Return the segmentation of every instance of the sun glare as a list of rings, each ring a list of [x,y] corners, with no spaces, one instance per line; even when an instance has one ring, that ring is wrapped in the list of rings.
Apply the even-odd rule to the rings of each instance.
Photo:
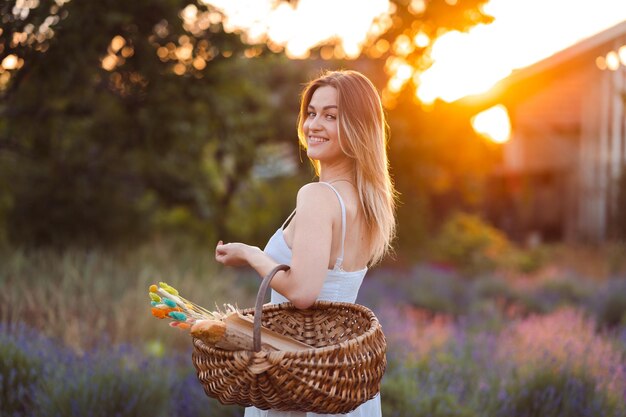
[[[268,0],[200,0],[205,4],[212,6],[221,11],[225,17],[223,23],[225,30],[229,32],[241,31],[246,34],[249,41],[256,42],[265,40],[271,45],[283,48],[289,57],[295,59],[307,58],[312,48],[328,42],[338,42],[338,48],[333,52],[336,58],[357,58],[361,52],[362,47],[372,32],[383,33],[392,24],[389,15],[391,5],[388,0],[373,0],[364,2],[359,0],[301,0],[295,3],[287,3]]]
[[[593,4],[580,0],[527,0],[523,2],[514,2],[507,0],[492,0],[484,6],[484,11],[495,18],[492,24],[475,26],[466,33],[448,32],[434,41],[432,53],[433,65],[420,76],[416,95],[423,103],[430,103],[438,98],[450,102],[471,94],[477,94],[485,92],[514,69],[530,65],[626,19],[626,1],[596,0]],[[618,67],[621,57],[616,52],[597,64],[612,69]]]
[[[506,108],[502,105],[496,105],[474,116],[471,121],[474,130],[481,135],[497,143],[504,143],[510,138],[511,130],[511,126],[509,116]]]
[[[466,33],[448,32],[433,40],[421,31],[411,37],[402,34],[391,45],[388,41],[369,42],[372,38],[385,32],[391,27],[394,5],[387,0],[360,1],[356,0],[301,0],[297,2],[278,2],[270,0],[200,0],[224,15],[222,22],[226,31],[239,32],[251,43],[266,42],[270,49],[277,52],[283,51],[292,59],[303,59],[309,57],[311,49],[321,45],[320,56],[325,59],[358,57],[367,43],[370,57],[381,57],[390,50],[398,57],[405,56],[416,48],[432,47],[432,66],[422,73],[415,71],[411,62],[388,62],[385,69],[390,78],[386,90],[393,94],[399,92],[412,79],[416,86],[415,96],[422,102],[428,104],[440,99],[450,102],[471,94],[483,93],[515,69],[529,65],[619,22],[626,19],[626,1],[596,0],[593,4],[580,0],[528,0],[521,2],[506,0],[491,0],[483,6],[484,12],[496,18],[492,24],[475,26]],[[598,66],[613,68],[626,60],[626,51],[620,51],[597,62]],[[409,8],[418,15],[429,7],[426,0],[411,0]],[[198,18],[197,7],[188,6],[181,15],[188,22]],[[455,5],[457,0],[447,0],[448,4]]]

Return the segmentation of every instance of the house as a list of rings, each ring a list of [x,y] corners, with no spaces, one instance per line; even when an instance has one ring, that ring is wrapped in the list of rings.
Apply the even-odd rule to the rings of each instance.
[[[511,139],[503,145],[503,159],[501,167],[492,175],[487,187],[486,216],[497,226],[519,240],[534,236],[546,240],[560,240],[596,243],[618,237],[626,238],[626,57],[626,20],[528,67],[515,71],[486,94],[463,98],[454,104],[472,116],[499,103],[506,107],[511,121]]]

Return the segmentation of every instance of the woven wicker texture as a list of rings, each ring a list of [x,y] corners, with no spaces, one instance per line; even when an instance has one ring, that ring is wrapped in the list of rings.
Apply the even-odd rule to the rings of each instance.
[[[290,303],[262,306],[259,323],[272,330],[313,346],[313,349],[295,352],[279,351],[226,351],[209,346],[198,339],[193,339],[194,350],[192,356],[199,380],[208,396],[216,398],[223,404],[235,404],[267,409],[313,412],[325,414],[347,413],[375,396],[380,391],[380,383],[386,367],[386,341],[379,322],[371,310],[358,304],[320,301],[307,310],[299,310]],[[255,316],[255,309],[247,309],[242,314]],[[269,282],[272,278],[268,275],[264,281]]]

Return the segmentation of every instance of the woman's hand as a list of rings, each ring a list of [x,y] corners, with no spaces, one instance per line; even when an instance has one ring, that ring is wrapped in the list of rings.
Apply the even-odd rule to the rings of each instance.
[[[241,243],[229,243],[225,244],[220,240],[216,246],[215,255],[215,260],[227,266],[242,266],[249,265],[250,256],[255,252],[260,250],[259,248]]]

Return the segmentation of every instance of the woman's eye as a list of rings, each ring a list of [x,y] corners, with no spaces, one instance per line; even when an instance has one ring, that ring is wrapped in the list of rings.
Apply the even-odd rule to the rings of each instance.
[[[336,115],[329,114],[325,116],[328,118],[326,119],[331,120],[336,120]]]
[[[308,116],[309,118],[313,118],[317,115],[313,112],[308,112]]]

